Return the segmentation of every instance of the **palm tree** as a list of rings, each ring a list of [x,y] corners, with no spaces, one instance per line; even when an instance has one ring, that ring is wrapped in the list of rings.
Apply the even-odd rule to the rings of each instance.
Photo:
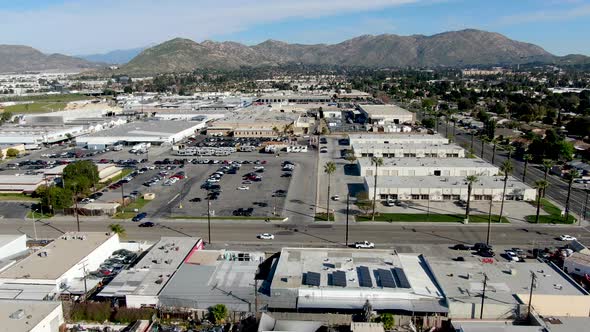
[[[527,171],[529,162],[532,161],[533,157],[532,155],[527,153],[523,155],[524,165],[523,173],[522,182],[525,182],[526,178]]]
[[[357,159],[357,157],[355,155],[353,150],[350,150],[346,153],[345,158],[351,165],[355,163]]]
[[[465,219],[469,220],[470,208],[470,204],[472,188],[474,183],[478,181],[478,177],[475,175],[470,175],[465,178],[465,181],[469,182],[468,183],[468,191],[466,208]]]
[[[568,191],[565,206],[565,219],[567,223],[569,216],[569,207],[571,192],[572,186],[575,178],[579,177],[580,173],[575,169],[571,169],[568,175]]]
[[[503,214],[503,210],[506,192],[507,182],[510,174],[513,170],[513,166],[509,159],[508,159],[501,165],[500,170],[504,175],[504,180],[502,196],[501,201],[501,207],[499,216],[498,221],[501,222],[501,219]]]
[[[512,145],[508,145],[504,147],[507,152],[507,159],[510,160],[512,156],[513,152],[514,154],[515,149]]]
[[[378,167],[382,166],[383,164],[383,158],[379,157],[372,157],[371,162],[374,166],[375,164],[374,184],[374,192],[372,212],[372,221],[374,221],[375,217],[376,199],[377,185],[378,171]]]
[[[488,137],[484,135],[481,138],[481,157],[483,160],[484,156],[485,148],[485,144],[490,141]]]
[[[329,175],[328,176],[327,195],[327,213],[326,213],[328,222],[330,219],[330,192],[331,180],[331,176],[336,170],[336,164],[332,161],[328,161],[324,166],[324,172]]]
[[[549,182],[545,180],[536,180],[534,184],[535,189],[537,189],[537,208],[536,212],[535,223],[539,223],[539,218],[541,203],[541,198],[545,190],[549,185]]]
[[[554,165],[555,163],[553,160],[549,159],[545,159],[541,162],[543,163],[544,171],[544,180],[548,180],[547,179],[549,172]]]
[[[491,163],[494,164],[496,153],[498,141],[496,138],[492,139],[491,141],[493,145],[492,158],[492,159]]]
[[[114,223],[109,225],[109,231],[113,233],[119,235],[119,237],[124,237],[126,236],[126,232],[125,228],[121,225],[117,223]]]

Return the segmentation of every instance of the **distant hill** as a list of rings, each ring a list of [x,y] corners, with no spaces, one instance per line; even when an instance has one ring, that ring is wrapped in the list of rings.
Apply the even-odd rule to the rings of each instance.
[[[233,69],[245,66],[279,65],[289,63],[340,65],[375,67],[433,67],[442,66],[461,67],[481,65],[508,65],[520,63],[561,63],[560,58],[533,44],[516,41],[497,33],[470,29],[442,33],[430,36],[417,35],[401,36],[390,34],[361,36],[336,44],[318,44],[314,45],[292,44],[273,40],[269,40],[257,45],[249,46],[233,42],[219,42],[207,41],[200,43],[187,39],[177,38],[144,50],[120,69],[121,72],[132,74],[147,74],[188,71],[198,68]],[[572,55],[568,59],[577,63],[587,61],[589,57]]]
[[[15,45],[0,45],[0,73],[31,71],[44,71],[61,70],[65,71],[90,69],[103,67],[102,64],[93,63],[86,60],[60,54],[45,54],[29,46]]]
[[[128,62],[135,57],[142,51],[147,47],[136,48],[123,50],[116,50],[105,53],[97,54],[83,55],[79,55],[75,57],[84,59],[91,62],[97,62],[109,64],[124,64]]]

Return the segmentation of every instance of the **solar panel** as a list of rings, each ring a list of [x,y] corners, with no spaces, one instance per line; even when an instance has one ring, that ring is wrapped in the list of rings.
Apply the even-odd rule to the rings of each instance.
[[[362,287],[373,287],[372,278],[371,280],[370,273],[368,267],[364,266],[359,266],[361,267],[357,267],[357,273],[359,281],[359,285]]]
[[[397,284],[400,288],[411,288],[411,286],[402,268],[397,267],[393,269],[392,270],[392,271],[395,277],[395,280]]]
[[[343,271],[336,271],[332,273],[332,282],[334,286],[346,287],[347,284],[346,279],[346,273]]]
[[[307,272],[304,276],[304,282],[306,285],[313,286],[320,286],[320,281],[321,277],[320,273],[312,272]]]
[[[395,288],[397,287],[391,271],[383,269],[378,269],[377,272],[381,285],[381,287],[390,288]]]

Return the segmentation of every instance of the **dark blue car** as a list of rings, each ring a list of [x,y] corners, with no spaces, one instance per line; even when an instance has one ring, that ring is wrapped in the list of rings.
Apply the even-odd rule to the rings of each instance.
[[[137,222],[142,220],[143,219],[147,216],[147,213],[143,212],[141,213],[140,213],[133,217],[132,220],[133,222]]]

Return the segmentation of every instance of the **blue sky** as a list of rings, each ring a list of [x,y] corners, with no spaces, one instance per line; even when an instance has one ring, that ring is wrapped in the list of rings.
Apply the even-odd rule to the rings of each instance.
[[[473,28],[502,33],[513,39],[537,44],[551,52],[560,55],[575,53],[590,55],[590,0],[319,0],[101,0],[0,0],[0,44],[19,44],[32,46],[46,52],[57,52],[69,54],[84,54],[139,47],[161,42],[176,37],[184,37],[199,41],[210,39],[220,41],[229,40],[252,44],[271,39],[302,43],[335,43],[358,35],[390,33],[401,35],[423,34],[430,35],[446,31]]]

